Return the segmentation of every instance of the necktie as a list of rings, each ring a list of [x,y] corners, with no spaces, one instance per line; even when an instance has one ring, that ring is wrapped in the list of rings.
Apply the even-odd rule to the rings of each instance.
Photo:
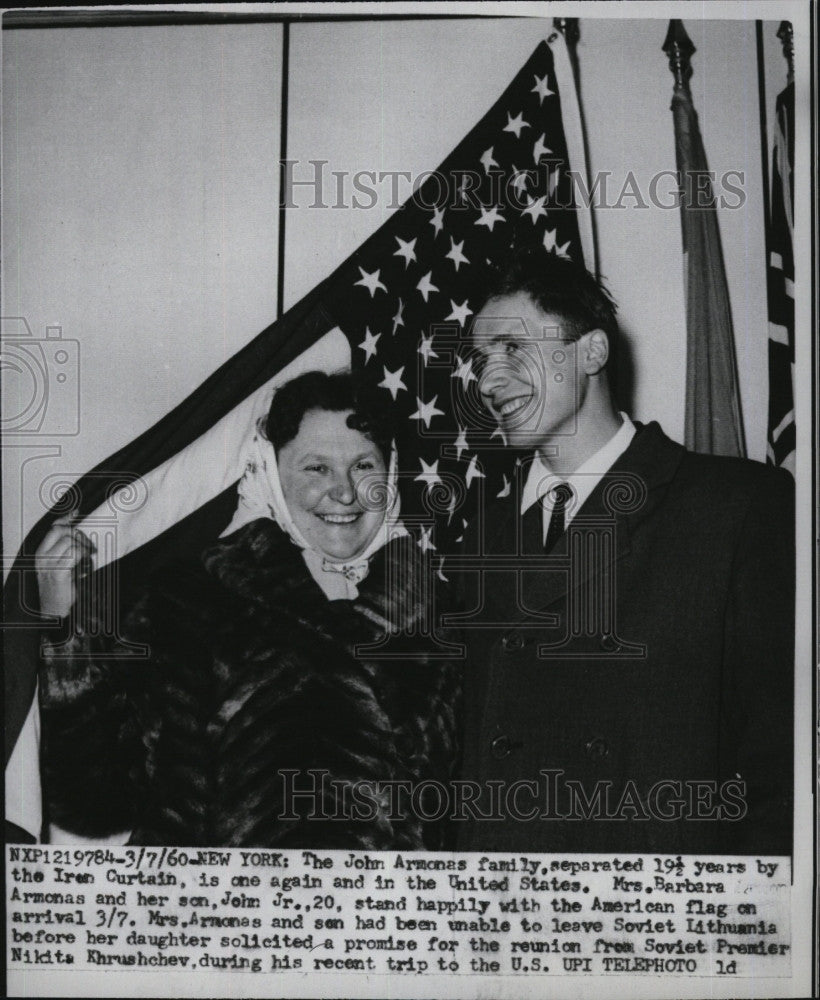
[[[542,501],[551,509],[551,516],[544,546],[544,551],[548,553],[552,550],[565,531],[566,521],[566,509],[573,497],[572,487],[567,483],[557,483],[551,490],[549,498],[545,497]]]

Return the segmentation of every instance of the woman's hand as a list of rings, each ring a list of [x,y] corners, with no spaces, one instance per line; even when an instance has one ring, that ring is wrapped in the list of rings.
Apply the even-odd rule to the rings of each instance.
[[[75,569],[83,559],[93,560],[94,545],[79,528],[73,526],[78,512],[73,512],[55,521],[36,551],[35,560],[40,599],[40,613],[62,617],[67,616],[75,600]]]

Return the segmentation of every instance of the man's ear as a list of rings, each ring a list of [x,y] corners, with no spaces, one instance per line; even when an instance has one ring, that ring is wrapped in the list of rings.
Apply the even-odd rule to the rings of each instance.
[[[600,374],[605,367],[609,357],[609,343],[607,334],[602,329],[595,329],[584,334],[579,343],[579,363],[582,370],[585,374],[591,376]]]

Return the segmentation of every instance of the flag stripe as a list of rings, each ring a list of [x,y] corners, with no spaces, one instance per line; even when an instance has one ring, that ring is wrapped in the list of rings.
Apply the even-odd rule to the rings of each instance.
[[[562,119],[567,146],[569,162],[573,171],[589,183],[583,127],[583,119],[572,67],[564,36],[556,30],[550,36],[550,45],[553,53],[556,78],[561,102]],[[597,257],[594,236],[591,198],[584,203],[576,205],[577,220],[584,262],[588,270],[597,272]]]
[[[773,442],[777,443],[784,429],[789,425],[794,425],[794,411],[790,410],[772,432],[772,438]]]
[[[794,148],[794,84],[789,84],[778,96],[776,104],[776,127],[772,160],[772,181],[771,216],[768,222],[768,241],[770,248],[767,288],[769,317],[769,400],[767,461],[794,471],[796,431],[794,420],[794,292],[793,223],[793,188],[792,179]]]

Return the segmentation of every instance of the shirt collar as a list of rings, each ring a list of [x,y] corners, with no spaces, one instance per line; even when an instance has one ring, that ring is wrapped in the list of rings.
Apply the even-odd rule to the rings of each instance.
[[[631,442],[636,432],[635,426],[627,414],[620,411],[622,423],[617,432],[596,452],[572,474],[560,476],[552,471],[547,464],[536,451],[529,468],[521,499],[521,515],[534,504],[558,482],[568,482],[574,491],[574,499],[568,512],[574,514],[589,497],[603,477],[626,450]]]

